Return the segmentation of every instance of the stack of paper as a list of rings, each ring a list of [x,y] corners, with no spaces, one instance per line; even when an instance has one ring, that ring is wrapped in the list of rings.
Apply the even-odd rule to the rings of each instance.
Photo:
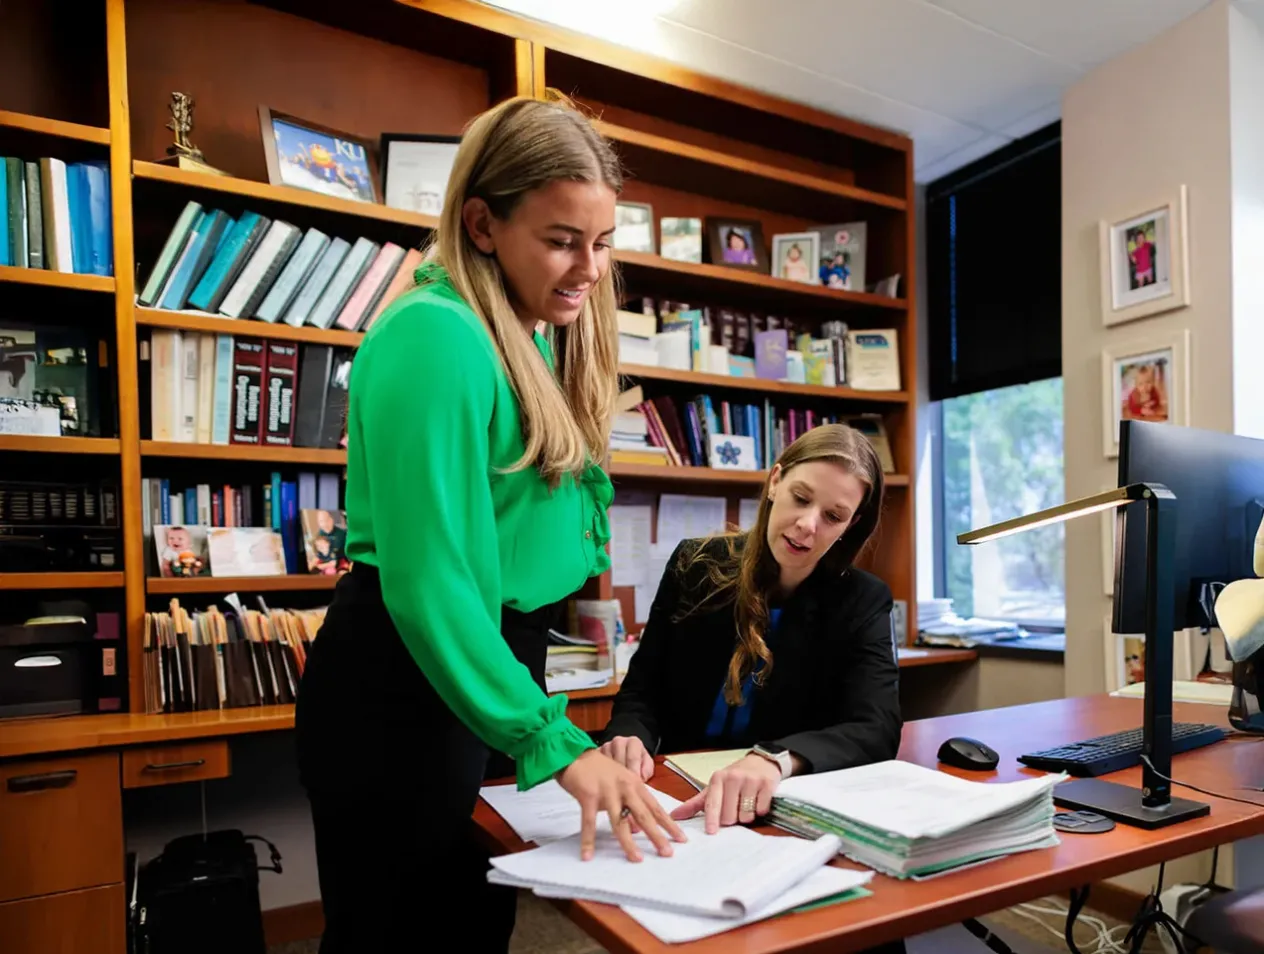
[[[842,841],[842,852],[851,859],[899,878],[922,878],[1014,853],[1058,845],[1054,831],[1052,789],[1066,775],[1048,775],[1018,782],[989,784],[973,782],[906,762],[890,761],[818,775],[796,777],[782,782],[774,799],[771,820],[782,828],[807,837],[834,834]]]
[[[708,785],[712,774],[732,764],[750,753],[749,748],[732,750],[710,751],[679,754],[669,757],[665,763],[666,767],[686,780],[696,789],[700,791]]]

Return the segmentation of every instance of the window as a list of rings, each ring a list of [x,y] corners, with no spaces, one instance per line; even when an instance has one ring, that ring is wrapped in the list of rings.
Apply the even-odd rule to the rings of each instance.
[[[942,482],[937,501],[941,554],[937,576],[937,595],[953,598],[953,610],[960,616],[1013,620],[1029,626],[1063,627],[1065,619],[1064,524],[1056,524],[971,547],[957,545],[956,534],[1064,502],[1063,457],[1063,379],[1053,378],[950,398],[939,403],[941,447],[935,467]]]

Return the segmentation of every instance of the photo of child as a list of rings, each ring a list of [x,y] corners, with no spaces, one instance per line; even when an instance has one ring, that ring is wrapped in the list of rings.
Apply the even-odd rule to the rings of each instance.
[[[345,556],[346,538],[346,525],[344,512],[316,509],[302,509],[299,517],[303,528],[307,569],[309,573],[335,575],[350,568],[350,563]]]
[[[177,525],[154,526],[154,539],[158,560],[160,577],[169,578],[207,576],[211,574],[207,542],[207,531],[205,527]]]
[[[821,284],[834,288],[845,289],[850,289],[851,271],[849,265],[849,253],[839,249],[830,257],[825,257],[821,259],[819,274]]]
[[[725,263],[739,265],[756,265],[756,258],[754,248],[754,242],[749,228],[736,225],[728,225],[723,228],[723,237],[722,258]]]
[[[1120,674],[1124,686],[1144,682],[1145,678],[1145,641],[1143,637],[1135,636],[1117,636],[1122,649],[1122,666]]]
[[[1125,229],[1125,240],[1128,252],[1129,270],[1129,290],[1133,291],[1156,282],[1156,239],[1157,223],[1153,218],[1142,223]]]
[[[814,232],[773,235],[772,243],[776,277],[792,281],[813,284],[817,281],[815,274],[816,261],[819,256],[819,236]]]
[[[818,280],[824,286],[836,289],[858,291],[866,291],[866,261],[867,225],[863,220],[816,228],[820,243],[818,259],[819,263]]]
[[[1120,420],[1133,420],[1167,422],[1169,418],[1168,385],[1172,358],[1170,350],[1118,361],[1116,365],[1118,385]]]

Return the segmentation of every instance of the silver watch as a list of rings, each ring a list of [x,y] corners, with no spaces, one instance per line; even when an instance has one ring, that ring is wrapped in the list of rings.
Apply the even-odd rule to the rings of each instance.
[[[779,767],[782,779],[790,777],[793,765],[791,753],[787,748],[777,743],[767,742],[756,744],[750,752],[770,761]]]

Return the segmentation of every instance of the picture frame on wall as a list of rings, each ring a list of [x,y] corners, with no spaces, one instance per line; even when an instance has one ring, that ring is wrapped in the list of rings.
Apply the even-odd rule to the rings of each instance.
[[[383,171],[383,186],[384,202],[388,207],[435,216],[441,215],[451,173],[460,141],[460,136],[401,133],[383,133],[380,139]]]
[[[772,246],[773,276],[787,280],[809,284],[818,284],[821,236],[815,232],[774,234]]]
[[[1187,230],[1187,188],[1183,184],[1170,194],[1118,216],[1099,221],[1102,319],[1104,325],[1112,326],[1187,306],[1190,302]]]
[[[653,208],[650,204],[620,201],[616,205],[615,230],[613,241],[614,248],[618,250],[640,252],[652,254],[656,252],[655,241],[655,222]]]
[[[1158,334],[1110,345],[1102,351],[1103,451],[1108,458],[1118,457],[1119,449],[1119,425],[1122,420],[1142,420],[1186,426],[1189,420],[1190,377],[1189,372],[1189,330],[1184,329],[1168,334]]]
[[[721,218],[706,218],[706,244],[709,262],[716,265],[768,274],[770,270],[767,251],[762,230],[762,224],[756,220]]]
[[[348,200],[370,203],[381,203],[375,147],[371,141],[260,105],[258,111],[262,139],[270,184],[289,186]]]

